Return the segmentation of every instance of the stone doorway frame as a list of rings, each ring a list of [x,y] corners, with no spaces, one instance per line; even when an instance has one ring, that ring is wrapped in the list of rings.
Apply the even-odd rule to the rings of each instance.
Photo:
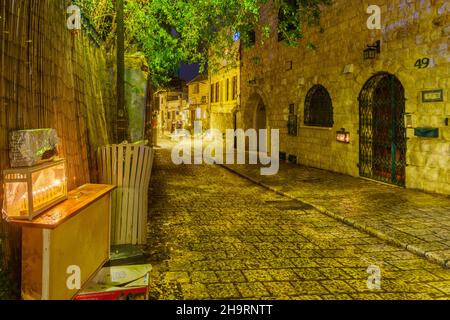
[[[258,129],[256,130],[263,129],[267,129],[268,133],[267,152],[270,153],[270,131],[269,110],[269,106],[267,102],[268,101],[263,93],[259,90],[254,90],[250,97],[245,104],[242,116],[243,116],[242,121],[244,125],[244,130],[251,128]],[[264,106],[266,118],[265,124],[265,128],[257,128],[257,115],[259,108],[261,104]],[[248,143],[246,143],[246,148],[248,148]],[[259,144],[257,150],[259,153]]]
[[[406,99],[405,89],[400,80],[396,75],[385,72],[379,72],[368,79],[363,86],[358,97],[359,105],[359,164],[358,164],[360,176],[390,184],[396,185],[404,187],[406,184],[406,169],[407,141],[405,119],[406,108],[405,103]],[[382,140],[383,134],[387,140]],[[386,90],[390,91],[386,95]],[[390,108],[389,112],[386,111]]]

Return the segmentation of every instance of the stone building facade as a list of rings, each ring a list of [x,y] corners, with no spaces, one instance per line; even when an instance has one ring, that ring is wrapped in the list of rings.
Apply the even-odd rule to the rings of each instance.
[[[210,82],[210,107],[211,113],[210,117],[211,121],[211,128],[217,129],[224,133],[228,129],[235,129],[237,124],[235,118],[239,103],[240,89],[240,67],[238,61],[231,64],[225,65],[215,72],[210,72],[209,78]]]
[[[200,74],[188,83],[188,91],[189,113],[189,129],[193,130],[194,125],[194,121],[199,120],[203,121],[204,128],[208,128],[209,124],[209,116],[210,112],[209,103],[209,80],[207,75]]]
[[[261,32],[256,30],[256,46],[241,51],[241,106],[237,115],[239,126],[246,128],[280,128],[280,150],[297,163],[355,176],[361,176],[389,183],[432,192],[450,194],[450,56],[449,52],[450,18],[450,3],[445,0],[398,1],[377,0],[334,1],[332,5],[323,9],[321,21],[322,31],[317,27],[307,27],[298,47],[287,47],[277,36],[278,11],[272,0],[262,9],[261,24],[270,24],[270,38],[261,43]],[[376,3],[381,9],[381,29],[369,29],[367,7]],[[374,54],[374,59],[364,59],[364,50]],[[346,132],[348,141],[337,141],[337,137],[345,137]],[[380,52],[376,53],[377,40],[380,45]],[[336,133],[344,127],[343,134]],[[369,45],[375,48],[366,50]]]
[[[161,136],[167,133],[171,133],[178,129],[184,129],[186,124],[188,123],[189,110],[187,98],[187,87],[185,86],[179,89],[174,88],[165,90],[161,90],[154,94],[159,101],[159,109],[158,130]]]

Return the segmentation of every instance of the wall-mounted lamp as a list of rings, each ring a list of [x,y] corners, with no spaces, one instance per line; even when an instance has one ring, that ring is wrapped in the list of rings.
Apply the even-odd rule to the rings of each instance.
[[[346,65],[344,68],[343,74],[349,74],[354,73],[354,64],[348,64],[350,65]]]
[[[368,60],[375,59],[377,54],[380,54],[381,52],[381,41],[379,40],[377,40],[374,44],[369,46],[368,44],[367,48],[363,51],[364,55],[364,60]]]
[[[350,133],[345,130],[345,128],[342,128],[342,129],[336,132],[336,141],[343,143],[349,144],[350,142]]]
[[[405,113],[405,124],[407,128],[413,128],[413,122],[412,115],[407,113],[406,115]]]

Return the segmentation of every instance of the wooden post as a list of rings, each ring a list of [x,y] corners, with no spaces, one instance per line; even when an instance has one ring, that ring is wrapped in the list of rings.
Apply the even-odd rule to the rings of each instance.
[[[125,140],[128,140],[128,125],[127,114],[125,104],[125,61],[124,34],[124,0],[117,0],[117,69],[117,98],[116,133],[116,141],[119,143]]]

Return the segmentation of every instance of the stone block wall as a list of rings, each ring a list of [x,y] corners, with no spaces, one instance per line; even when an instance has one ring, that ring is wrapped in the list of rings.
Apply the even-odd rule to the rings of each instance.
[[[296,156],[299,163],[359,177],[359,95],[366,82],[376,73],[385,72],[398,78],[405,90],[406,108],[405,112],[411,116],[412,127],[407,129],[407,150],[406,187],[441,193],[450,194],[450,128],[446,121],[450,116],[450,58],[449,47],[450,25],[450,3],[444,0],[400,1],[380,0],[376,2],[381,8],[382,30],[369,30],[366,23],[370,15],[365,12],[368,6],[375,3],[364,0],[343,1],[335,1],[333,5],[324,8],[321,23],[323,33],[316,27],[305,27],[304,36],[297,47],[288,47],[282,42],[278,42],[276,29],[277,11],[272,1],[262,9],[261,24],[269,24],[271,28],[270,38],[261,43],[261,33],[257,31],[257,42],[256,47],[242,50],[241,87],[241,126],[247,128],[252,127],[257,100],[261,98],[266,106],[268,117],[268,127],[280,129],[280,150]],[[334,128],[317,128],[303,125],[305,98],[310,88],[316,84],[322,84],[328,91],[332,100],[334,115]],[[290,104],[294,104],[298,117],[298,136],[288,136],[287,123]],[[439,138],[423,138],[414,136],[414,127],[439,127]],[[363,50],[377,40],[381,40],[381,53],[373,60],[363,60]],[[443,89],[443,102],[422,102],[422,91]],[[336,142],[336,131],[344,127],[351,135],[350,145]],[[430,59],[429,67],[418,69],[415,62],[425,58]],[[314,45],[315,49],[306,48],[309,42]]]
[[[219,101],[211,101],[211,128],[219,130],[224,133],[228,129],[234,129],[234,118],[233,113],[237,110],[239,101],[240,91],[240,78],[239,73],[240,67],[238,63],[237,66],[225,66],[216,72],[209,74],[210,84],[215,86],[215,84],[219,82]],[[232,96],[233,77],[236,77],[237,87],[236,97],[234,100]],[[228,100],[226,92],[227,78],[229,82]]]
[[[199,120],[203,121],[203,128],[208,128],[209,124],[208,118],[210,117],[208,107],[210,98],[209,85],[209,81],[207,77],[204,78],[195,79],[188,84],[188,91],[189,113],[190,111],[189,120],[189,129],[193,130],[195,120]],[[200,116],[200,118],[197,117]]]

